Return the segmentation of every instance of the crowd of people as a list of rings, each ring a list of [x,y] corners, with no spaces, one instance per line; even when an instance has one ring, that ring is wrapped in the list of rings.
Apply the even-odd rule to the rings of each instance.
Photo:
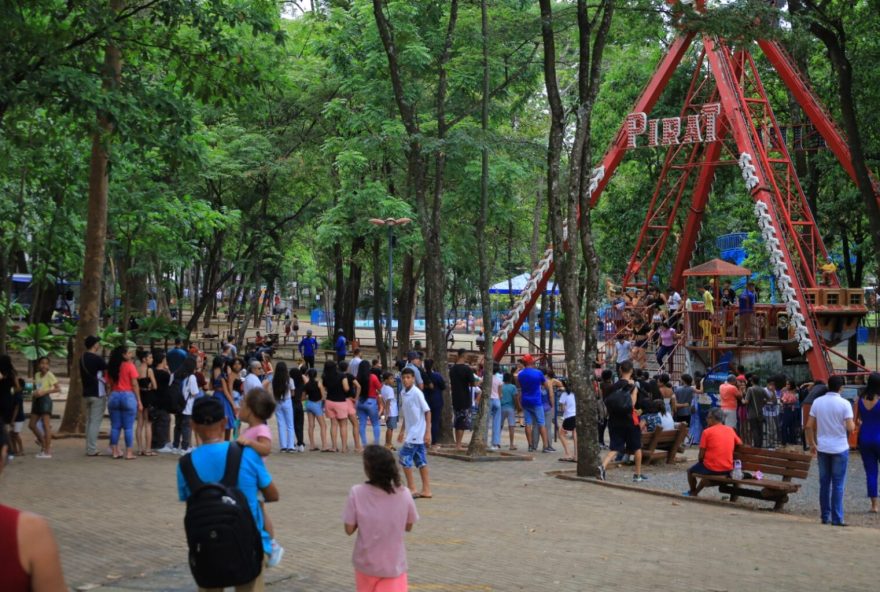
[[[296,345],[301,364],[273,360],[271,344],[263,340],[248,356],[239,356],[235,342],[226,343],[213,359],[177,341],[169,350],[115,347],[105,361],[98,338],[88,337],[78,367],[83,386],[86,455],[130,460],[162,454],[179,454],[178,495],[191,506],[203,503],[201,491],[208,481],[226,483],[227,458],[238,467],[236,487],[245,498],[260,542],[260,568],[277,565],[284,555],[265,505],[280,498],[264,462],[271,453],[361,452],[368,483],[352,488],[343,516],[346,533],[358,533],[354,556],[358,589],[373,589],[379,580],[391,590],[406,589],[406,564],[402,536],[418,519],[413,500],[432,497],[427,450],[439,441],[445,389],[450,388],[455,448],[461,450],[480,403],[483,372],[492,372],[487,415],[490,449],[500,451],[506,423],[509,450],[515,450],[516,429],[524,427],[529,452],[555,453],[552,443],[558,436],[564,449],[560,461],[577,461],[576,402],[565,381],[536,366],[536,359],[526,353],[513,368],[486,367],[466,350],[459,350],[448,372],[449,386],[432,360],[413,350],[389,372],[376,360],[363,359],[359,348],[339,333],[334,344],[336,358],[315,369],[317,342],[309,329]],[[688,493],[693,492],[698,474],[730,474],[735,445],[746,442],[758,448],[802,444],[818,456],[822,522],[843,525],[843,495],[849,446],[846,437],[857,426],[872,512],[878,511],[877,486],[880,461],[880,374],[872,374],[855,410],[839,397],[843,378],[798,385],[782,376],[763,379],[741,367],[722,384],[717,395],[707,390],[703,376],[682,374],[677,384],[663,371],[652,377],[629,360],[616,358],[596,373],[598,439],[608,451],[601,460],[600,476],[604,479],[612,461],[632,461],[634,483],[649,479],[642,471],[642,433],[689,425],[689,443],[700,447],[698,461],[688,471]],[[8,356],[0,356],[0,419],[12,428],[1,430],[11,456],[22,453],[21,433],[25,422],[24,383]],[[59,390],[46,359],[36,362],[29,427],[39,444],[39,459],[52,458],[51,395]],[[372,559],[366,541],[380,533],[393,549]],[[100,450],[97,438],[106,408],[110,417],[110,449]],[[194,573],[217,573],[209,558],[191,559]],[[241,584],[244,591],[262,589],[261,569]],[[801,408],[812,405],[803,439],[800,430]],[[268,423],[277,420],[277,446]],[[561,430],[549,431],[558,416],[562,419]]]

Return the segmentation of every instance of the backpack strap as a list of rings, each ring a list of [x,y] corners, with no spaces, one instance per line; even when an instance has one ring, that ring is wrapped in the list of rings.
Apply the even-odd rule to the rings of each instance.
[[[232,442],[229,446],[226,459],[226,464],[223,477],[221,483],[227,487],[233,488],[237,486],[239,471],[243,454],[243,446],[237,442]]]
[[[185,480],[186,481],[191,493],[195,491],[203,485],[204,483],[199,477],[194,467],[192,459],[192,455],[186,455],[179,460],[179,465]]]

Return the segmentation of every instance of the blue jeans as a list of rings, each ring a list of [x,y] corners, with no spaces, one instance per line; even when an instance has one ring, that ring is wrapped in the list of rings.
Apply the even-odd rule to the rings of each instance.
[[[120,431],[124,429],[125,443],[127,449],[132,448],[133,434],[133,428],[137,413],[137,399],[134,393],[130,391],[116,391],[111,393],[108,403],[108,407],[111,423],[110,442],[111,446],[118,446]]]
[[[276,416],[278,424],[279,440],[279,445],[282,450],[286,450],[294,448],[295,444],[294,429],[293,406],[291,398],[287,398],[278,404],[276,411]]]
[[[859,449],[866,475],[867,497],[872,498],[878,497],[878,462],[880,462],[880,443],[874,442],[864,442],[860,440],[859,445]]]
[[[820,487],[820,505],[821,519],[823,523],[831,522],[836,525],[844,522],[844,496],[849,450],[836,454],[818,452],[818,460]]]
[[[374,444],[379,444],[380,430],[377,399],[372,398],[368,398],[358,402],[356,409],[358,417],[361,442],[366,446],[366,419],[369,417],[374,437]]]
[[[492,446],[500,446],[501,436],[501,420],[502,418],[500,400],[498,399],[490,399],[490,409],[489,420],[491,423],[492,428],[491,437]]]

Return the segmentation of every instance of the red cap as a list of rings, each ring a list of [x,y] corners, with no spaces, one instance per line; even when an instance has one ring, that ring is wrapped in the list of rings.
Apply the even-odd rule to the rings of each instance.
[[[535,362],[534,357],[530,354],[527,353],[519,359],[525,364],[530,364]]]

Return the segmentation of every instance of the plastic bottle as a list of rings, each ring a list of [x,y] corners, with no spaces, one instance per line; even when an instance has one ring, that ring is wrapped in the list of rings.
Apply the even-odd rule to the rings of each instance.
[[[734,468],[732,472],[732,478],[737,480],[742,479],[743,475],[742,469],[742,465],[740,460],[734,460]]]

